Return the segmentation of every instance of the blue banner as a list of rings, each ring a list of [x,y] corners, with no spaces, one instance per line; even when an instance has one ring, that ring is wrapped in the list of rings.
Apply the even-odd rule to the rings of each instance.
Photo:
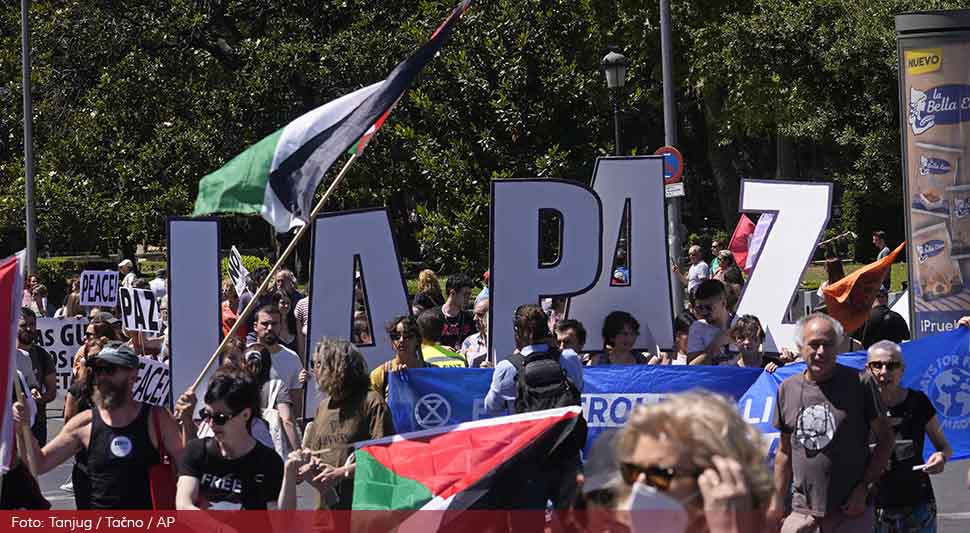
[[[771,374],[758,369],[694,366],[607,366],[586,368],[584,374],[583,411],[590,428],[588,445],[603,429],[622,426],[635,405],[658,401],[666,394],[702,388],[738,399],[739,412],[747,421],[760,429],[772,442],[772,456],[777,443],[777,430],[771,425],[778,386],[785,379],[804,371],[804,363],[786,365]],[[952,332],[942,333],[902,344],[903,356],[906,365],[901,386],[923,391],[936,408],[939,422],[954,452],[953,460],[970,457],[970,328],[960,328]],[[388,403],[392,412],[396,429],[401,433],[497,416],[489,414],[484,407],[484,399],[490,385],[492,373],[491,369],[416,369],[391,373]],[[863,371],[865,363],[865,352],[854,352],[839,356],[839,363]],[[928,441],[923,453],[927,457],[935,450]]]
[[[583,413],[589,427],[588,445],[606,428],[621,427],[635,406],[658,401],[666,394],[701,388],[720,393],[736,399],[740,398],[762,373],[761,369],[699,366],[656,366],[639,365],[591,367],[584,369]],[[393,415],[396,430],[401,433],[497,416],[510,413],[489,414],[484,407],[484,399],[491,383],[492,369],[462,369],[444,368],[440,369],[417,369],[391,373],[388,403]]]

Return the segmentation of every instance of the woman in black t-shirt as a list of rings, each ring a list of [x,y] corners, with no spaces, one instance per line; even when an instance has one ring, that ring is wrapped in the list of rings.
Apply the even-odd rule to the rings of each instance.
[[[200,414],[211,423],[214,436],[191,441],[186,447],[180,467],[176,498],[176,509],[245,510],[290,509],[295,507],[295,480],[298,461],[288,461],[285,474],[283,462],[276,452],[255,440],[251,434],[252,421],[260,411],[260,389],[253,376],[243,372],[218,373],[210,382],[204,398],[206,408]]]
[[[943,471],[945,463],[952,455],[952,451],[942,431],[933,405],[923,392],[899,386],[905,367],[899,346],[893,342],[884,340],[874,344],[868,349],[867,368],[879,389],[881,400],[895,434],[895,443],[888,470],[878,482],[876,504],[876,532],[917,531],[936,531],[936,511],[935,498],[928,474],[936,474]],[[936,451],[923,463],[923,446],[928,435]]]

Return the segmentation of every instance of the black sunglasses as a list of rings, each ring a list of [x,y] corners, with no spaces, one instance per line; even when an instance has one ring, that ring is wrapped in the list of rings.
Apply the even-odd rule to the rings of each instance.
[[[885,368],[889,371],[893,371],[901,367],[901,361],[873,361],[868,363],[868,367],[873,370]]]
[[[637,481],[641,474],[645,475],[645,483],[661,491],[668,491],[673,479],[679,477],[691,477],[696,479],[700,474],[702,470],[683,472],[673,467],[667,468],[656,466],[645,467],[637,464],[624,462],[620,464],[620,472],[623,479],[626,484],[631,485]]]
[[[411,339],[416,337],[414,335],[408,334],[403,335],[400,333],[395,331],[389,332],[389,336],[392,341],[407,340]]]
[[[222,426],[239,413],[226,414],[224,413],[216,413],[212,412],[207,409],[202,409],[199,413],[201,420],[211,419],[213,425],[218,426]]]

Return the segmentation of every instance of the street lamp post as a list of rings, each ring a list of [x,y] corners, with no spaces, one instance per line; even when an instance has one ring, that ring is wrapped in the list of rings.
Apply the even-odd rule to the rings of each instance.
[[[29,29],[29,14],[30,0],[22,0],[21,4],[22,40],[22,65],[24,149],[25,163],[25,195],[26,241],[25,274],[36,271],[37,263],[36,220],[34,201],[34,171],[32,121],[31,72]]]
[[[623,55],[615,51],[610,51],[602,60],[601,65],[606,77],[607,85],[611,93],[611,97],[613,106],[614,118],[615,155],[619,156],[623,154],[621,141],[620,120],[620,91],[623,87],[625,83],[626,70],[629,62]]]

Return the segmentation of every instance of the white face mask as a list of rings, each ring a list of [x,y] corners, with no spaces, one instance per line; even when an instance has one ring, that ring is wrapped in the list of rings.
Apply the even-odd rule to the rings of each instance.
[[[666,533],[685,533],[688,523],[688,514],[684,504],[665,493],[651,486],[638,482],[633,484],[631,496],[624,504],[623,508],[630,512],[631,528],[631,533],[661,532]]]

